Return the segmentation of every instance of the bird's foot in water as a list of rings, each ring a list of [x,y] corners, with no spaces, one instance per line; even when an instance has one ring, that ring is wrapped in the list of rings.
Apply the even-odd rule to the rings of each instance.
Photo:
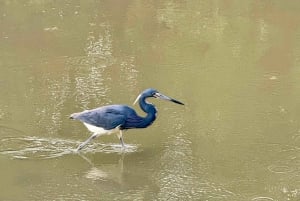
[[[79,152],[86,144],[83,143],[81,144],[77,147],[76,152]]]
[[[78,152],[79,151],[94,139],[98,136],[100,135],[96,133],[94,133],[94,134],[90,136],[87,140],[80,144],[76,150]]]
[[[121,146],[121,150],[122,152],[126,152],[126,151],[128,147],[126,144],[122,144]]]

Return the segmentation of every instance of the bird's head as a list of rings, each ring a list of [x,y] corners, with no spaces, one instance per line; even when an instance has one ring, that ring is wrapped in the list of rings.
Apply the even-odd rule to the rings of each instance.
[[[139,101],[139,98],[140,100],[143,96],[143,98],[147,98],[151,97],[158,98],[163,100],[167,100],[178,104],[184,105],[183,103],[174,99],[164,95],[160,93],[155,89],[150,88],[145,90],[138,96],[134,102],[134,104]]]

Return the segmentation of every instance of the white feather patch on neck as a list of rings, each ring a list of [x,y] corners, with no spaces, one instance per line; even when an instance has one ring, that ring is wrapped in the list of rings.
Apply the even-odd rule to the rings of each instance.
[[[138,96],[134,102],[133,105],[135,105],[137,103],[141,96],[141,94],[139,95]]]

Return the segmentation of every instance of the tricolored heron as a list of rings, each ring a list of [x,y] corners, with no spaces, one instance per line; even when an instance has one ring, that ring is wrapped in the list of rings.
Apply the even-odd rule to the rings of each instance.
[[[171,101],[178,104],[184,105],[184,104],[174,99],[164,95],[160,93],[156,90],[151,88],[143,91],[135,100],[134,104],[138,101],[141,108],[145,113],[147,113],[146,117],[142,117],[137,114],[134,109],[126,105],[111,105],[105,106],[90,110],[86,110],[82,112],[72,114],[69,118],[74,119],[81,121],[93,134],[85,141],[78,146],[77,151],[81,150],[85,146],[92,140],[99,136],[116,132],[121,143],[124,149],[124,143],[122,135],[122,130],[137,128],[145,128],[149,126],[153,123],[156,118],[157,111],[154,105],[146,101],[146,99],[151,97],[158,98],[165,100]]]

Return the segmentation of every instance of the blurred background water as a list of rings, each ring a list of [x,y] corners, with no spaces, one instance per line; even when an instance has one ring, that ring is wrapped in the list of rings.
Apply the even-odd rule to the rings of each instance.
[[[236,200],[271,201],[300,200],[300,3],[296,1],[260,1],[211,0],[197,1],[130,1],[124,0],[102,1],[0,1],[0,166],[0,200],[200,200],[219,201]],[[158,108],[158,119],[150,128],[125,132],[125,141],[129,148],[124,152],[120,151],[119,140],[113,135],[98,138],[79,154],[74,153],[74,149],[91,134],[83,125],[68,119],[68,114],[109,104],[121,103],[131,105],[140,92],[150,86],[185,103],[184,107],[157,100],[151,100]],[[141,110],[135,106],[142,116]]]

